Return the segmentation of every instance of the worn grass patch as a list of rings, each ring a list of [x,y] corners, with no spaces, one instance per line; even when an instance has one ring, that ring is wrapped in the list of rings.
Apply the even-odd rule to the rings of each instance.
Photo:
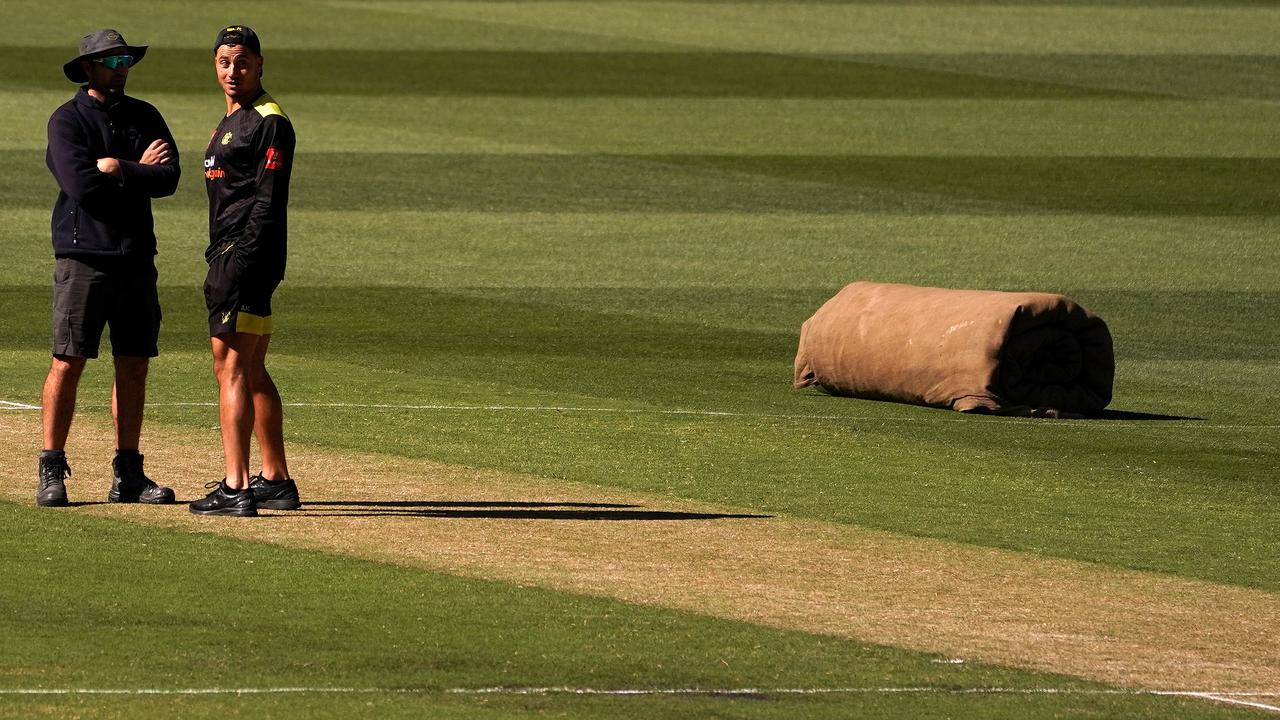
[[[71,510],[300,548],[324,550],[385,562],[570,591],[695,612],[774,627],[815,632],[1148,689],[1191,688],[1225,691],[1262,691],[1280,687],[1280,595],[1261,591],[819,522],[799,520],[503,472],[394,457],[295,446],[291,463],[304,483],[307,505],[300,513],[271,513],[255,521],[191,517],[184,506],[157,508],[97,505],[107,480],[94,478],[93,458],[105,468],[111,452],[109,435],[91,430],[95,421],[81,418],[68,455],[81,469],[70,484],[72,501],[90,503]],[[204,473],[221,465],[216,435],[161,429],[148,431],[148,469],[189,501],[201,494]],[[28,501],[30,456],[20,439],[37,431],[35,413],[2,413],[7,497]]]

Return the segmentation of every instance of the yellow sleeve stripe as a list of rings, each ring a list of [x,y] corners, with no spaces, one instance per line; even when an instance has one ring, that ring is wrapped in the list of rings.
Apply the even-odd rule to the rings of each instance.
[[[273,115],[277,115],[289,119],[287,114],[283,110],[279,104],[268,94],[265,93],[254,102],[254,108],[263,118]]]

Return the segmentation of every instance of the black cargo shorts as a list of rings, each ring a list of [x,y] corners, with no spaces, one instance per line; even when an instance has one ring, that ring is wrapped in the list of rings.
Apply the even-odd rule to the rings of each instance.
[[[103,328],[109,326],[112,351],[114,356],[154,357],[158,355],[158,337],[162,315],[157,292],[157,274],[153,257],[109,256],[56,257],[54,273],[52,328],[52,353],[56,356],[97,358]]]

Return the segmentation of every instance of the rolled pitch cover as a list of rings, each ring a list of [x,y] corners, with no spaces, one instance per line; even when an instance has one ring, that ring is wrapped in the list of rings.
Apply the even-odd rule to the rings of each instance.
[[[1111,335],[1103,319],[1061,294],[944,289],[862,281],[847,285],[803,324],[794,367],[794,388],[816,385],[835,395],[901,402],[971,412],[1057,416],[1098,414],[1111,401],[1115,362]]]

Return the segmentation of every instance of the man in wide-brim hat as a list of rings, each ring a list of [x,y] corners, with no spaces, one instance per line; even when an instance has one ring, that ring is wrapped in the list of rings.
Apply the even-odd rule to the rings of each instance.
[[[116,448],[107,500],[114,502],[173,503],[174,491],[158,485],[145,475],[139,447],[149,359],[156,356],[161,315],[154,258],[157,249],[150,199],[174,194],[180,175],[176,143],[159,112],[148,103],[124,95],[130,68],[145,56],[146,46],[130,46],[117,30],[103,29],[81,38],[77,56],[62,66],[67,79],[82,84],[75,96],[55,111],[49,121],[46,163],[60,187],[51,222],[54,257],[52,363],[43,388],[43,441],[36,498],[40,506],[67,506],[66,477],[71,473],[64,450],[75,408],[77,386],[88,359],[97,357],[103,330],[109,326],[114,364],[112,403]]]
[[[141,61],[147,52],[148,46],[132,46],[127,44],[121,34],[113,29],[103,29],[82,37],[79,44],[79,55],[63,65],[64,73],[69,80],[78,83],[88,82],[88,61],[102,59],[108,57],[119,57],[128,56],[129,60],[120,62],[126,68],[136,65]]]

